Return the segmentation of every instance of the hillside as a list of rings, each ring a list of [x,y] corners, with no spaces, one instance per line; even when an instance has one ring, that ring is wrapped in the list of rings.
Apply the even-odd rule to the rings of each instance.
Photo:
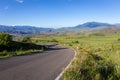
[[[120,27],[118,26],[111,26],[113,27],[108,27],[96,29],[90,31],[87,33],[96,33],[109,34],[120,34]]]
[[[75,26],[75,28],[82,28],[80,29],[85,28],[94,28],[101,27],[112,26],[114,25],[106,23],[94,22],[89,22],[79,25]]]
[[[49,32],[55,29],[49,28],[43,28],[31,26],[10,26],[0,25],[0,32],[4,32],[12,34],[19,34],[17,35],[22,34],[22,35],[26,34],[30,35],[31,34],[43,34],[45,32]]]
[[[114,26],[118,26],[118,24],[111,24],[107,23],[95,22],[85,22],[87,23],[80,24],[76,26],[70,27],[64,27],[59,29],[62,30],[76,30],[81,29],[79,30],[83,29],[81,30],[90,29],[101,27],[107,27],[105,26],[109,27]]]

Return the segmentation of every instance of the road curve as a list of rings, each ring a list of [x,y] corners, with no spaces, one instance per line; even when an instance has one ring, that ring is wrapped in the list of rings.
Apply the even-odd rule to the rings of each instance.
[[[1,59],[0,62],[0,80],[54,80],[62,71],[70,62],[74,56],[75,52],[71,49],[65,48],[67,47],[60,46],[56,45],[58,46],[53,46],[50,48],[51,49],[42,53],[32,54],[33,55],[19,56],[6,59]]]

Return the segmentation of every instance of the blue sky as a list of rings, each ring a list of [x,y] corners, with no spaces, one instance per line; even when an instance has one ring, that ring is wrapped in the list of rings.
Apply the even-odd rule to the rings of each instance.
[[[120,23],[120,0],[0,0],[0,24],[5,25],[29,25],[43,27],[52,27],[56,28],[61,27],[66,27],[73,26],[87,22],[95,21],[99,22],[116,23]]]

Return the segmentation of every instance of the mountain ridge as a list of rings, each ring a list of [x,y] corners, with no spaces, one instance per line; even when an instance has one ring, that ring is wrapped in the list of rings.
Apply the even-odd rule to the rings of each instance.
[[[112,24],[99,22],[88,22],[81,24],[71,27],[65,27],[59,28],[59,29],[63,30],[61,29],[66,30],[69,29],[67,30],[78,29],[90,29],[100,27],[107,27],[105,26],[109,27],[114,26],[119,26],[119,24]]]
[[[0,32],[6,32],[12,34],[31,34],[29,35],[34,34],[39,34],[37,35],[42,34],[48,34],[48,35],[52,33],[56,33],[55,34],[59,32],[59,33],[63,31],[65,32],[69,31],[73,31],[86,30],[94,29],[99,28],[111,27],[115,26],[116,27],[120,25],[119,23],[117,24],[102,23],[100,22],[85,22],[87,23],[80,24],[76,26],[70,27],[65,27],[56,29],[52,28],[45,28],[41,27],[29,26],[12,26],[0,25]]]

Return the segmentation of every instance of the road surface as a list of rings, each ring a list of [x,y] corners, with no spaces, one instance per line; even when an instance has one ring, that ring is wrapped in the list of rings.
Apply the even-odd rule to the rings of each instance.
[[[18,56],[6,59],[1,59],[0,62],[0,80],[54,80],[62,71],[70,62],[73,58],[75,53],[74,52],[72,49],[69,49],[65,47],[59,46],[52,46],[49,50],[42,53],[39,53],[30,55],[22,56]]]

